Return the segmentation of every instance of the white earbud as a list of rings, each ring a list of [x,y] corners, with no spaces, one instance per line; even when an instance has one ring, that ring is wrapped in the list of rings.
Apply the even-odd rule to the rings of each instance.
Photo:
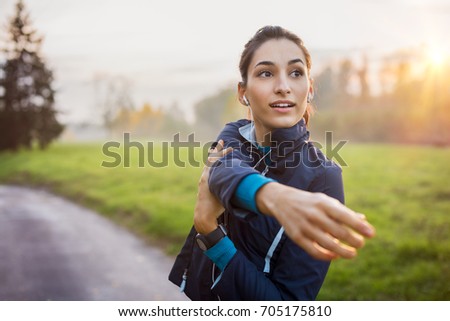
[[[311,103],[313,99],[313,95],[310,93],[308,93],[307,98],[307,103]]]
[[[244,103],[246,106],[250,106],[250,104],[248,100],[244,94],[243,99]]]

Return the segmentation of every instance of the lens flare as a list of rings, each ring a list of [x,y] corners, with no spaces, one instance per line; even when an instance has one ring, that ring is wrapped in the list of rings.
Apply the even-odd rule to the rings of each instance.
[[[443,65],[445,58],[443,51],[435,48],[436,49],[433,49],[429,50],[428,55],[428,59],[431,65],[432,65],[435,67],[440,67]]]

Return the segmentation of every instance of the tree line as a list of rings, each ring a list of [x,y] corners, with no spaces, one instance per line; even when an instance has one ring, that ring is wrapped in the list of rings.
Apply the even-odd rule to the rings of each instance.
[[[438,64],[429,59],[425,49],[419,49],[395,52],[380,58],[377,70],[364,55],[359,66],[350,58],[345,58],[337,63],[327,65],[319,72],[313,75],[315,94],[313,102],[315,114],[312,118],[310,127],[313,140],[322,141],[326,132],[333,132],[335,139],[359,142],[409,143],[443,146],[450,146],[450,62],[443,60]],[[231,87],[225,87],[213,94],[198,101],[194,106],[195,122],[189,125],[176,108],[156,110],[148,104],[135,109],[125,104],[116,104],[114,117],[105,123],[118,133],[128,131],[146,137],[164,136],[170,138],[176,132],[193,133],[200,139],[213,140],[226,122],[248,117],[246,110],[238,101],[236,90]]]

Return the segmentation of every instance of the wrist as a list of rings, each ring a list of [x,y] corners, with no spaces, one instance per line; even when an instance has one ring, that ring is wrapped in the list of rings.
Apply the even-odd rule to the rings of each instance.
[[[271,216],[275,216],[277,211],[276,210],[276,205],[279,199],[283,192],[285,186],[279,183],[275,182],[270,182],[261,187],[256,194],[255,198],[257,206],[260,212],[266,215]]]
[[[215,230],[218,226],[217,219],[208,219],[211,217],[203,217],[199,215],[194,215],[194,225],[195,229],[198,233],[203,234],[205,235],[210,233]]]
[[[204,234],[198,233],[196,236],[196,241],[199,247],[204,251],[206,251],[210,249],[220,242],[223,238],[227,236],[227,232],[224,226],[222,225],[218,225],[218,227],[213,231],[208,234]]]
[[[217,229],[218,225],[216,221],[215,223],[203,223],[199,224],[194,223],[195,228],[198,233],[205,235],[210,233],[216,229]]]

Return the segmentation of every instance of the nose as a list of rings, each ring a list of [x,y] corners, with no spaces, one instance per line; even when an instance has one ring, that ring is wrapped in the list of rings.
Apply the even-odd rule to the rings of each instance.
[[[275,88],[275,93],[285,95],[290,93],[291,91],[287,77],[283,76],[279,76],[276,83]]]

